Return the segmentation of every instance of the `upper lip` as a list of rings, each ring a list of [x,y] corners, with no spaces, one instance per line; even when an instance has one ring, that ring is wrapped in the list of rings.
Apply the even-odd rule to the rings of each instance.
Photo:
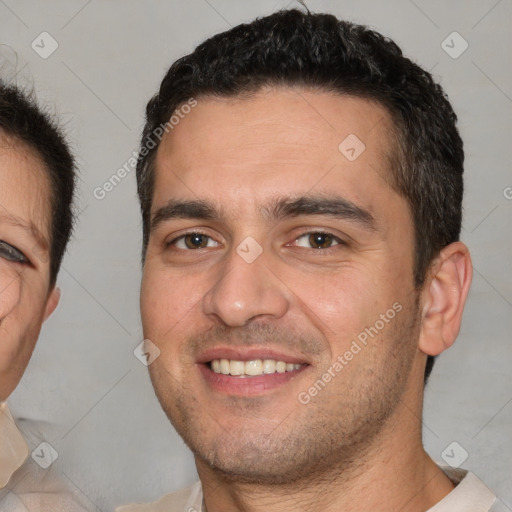
[[[259,359],[263,360],[268,359],[296,364],[308,364],[304,357],[288,354],[268,348],[258,347],[223,347],[219,346],[211,349],[206,350],[198,355],[197,360],[197,364],[204,364],[216,359],[224,359],[246,361],[250,361]]]

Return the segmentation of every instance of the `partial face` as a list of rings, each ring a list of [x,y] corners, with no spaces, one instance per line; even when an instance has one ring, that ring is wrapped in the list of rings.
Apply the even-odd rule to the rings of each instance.
[[[287,482],[329,465],[347,463],[376,437],[406,391],[417,350],[418,327],[417,296],[413,287],[413,227],[408,205],[389,185],[390,123],[384,108],[361,99],[295,89],[265,90],[250,99],[199,99],[196,107],[165,137],[157,153],[155,190],[152,211],[153,223],[143,277],[141,303],[144,336],[159,348],[161,354],[150,366],[152,381],[165,412],[196,455],[199,467],[207,464],[239,479],[264,482]],[[352,133],[366,146],[365,150],[353,137],[342,143]]]
[[[49,292],[49,227],[50,223],[49,190],[44,168],[40,160],[18,143],[0,138],[0,400],[5,400],[17,385],[28,363],[38,337],[42,323],[58,303],[58,293],[55,289]]]

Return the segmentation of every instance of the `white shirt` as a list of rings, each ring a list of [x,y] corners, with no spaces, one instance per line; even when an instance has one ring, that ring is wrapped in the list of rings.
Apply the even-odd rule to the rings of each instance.
[[[463,470],[444,467],[440,467],[457,486],[450,493],[427,512],[495,512],[499,511],[492,506],[496,501],[496,497],[493,492],[484,485],[473,473]],[[165,496],[158,501],[147,504],[136,504],[118,507],[115,512],[205,512],[203,505],[203,495],[200,482],[190,487]]]
[[[41,443],[37,436],[28,434],[28,442],[17,426],[6,404],[0,402],[0,512],[85,512],[92,509],[92,504],[87,504],[63,485],[56,463],[53,464],[46,469],[41,468],[29,455],[30,450],[35,448]]]

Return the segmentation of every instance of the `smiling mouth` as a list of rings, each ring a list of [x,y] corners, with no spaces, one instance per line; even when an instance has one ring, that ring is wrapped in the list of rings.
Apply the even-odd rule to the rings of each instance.
[[[307,364],[288,363],[284,361],[269,359],[258,359],[246,361],[229,359],[215,359],[207,363],[208,368],[217,374],[228,375],[241,378],[248,377],[253,377],[265,375],[271,375],[276,373],[281,374],[295,372],[304,368]]]

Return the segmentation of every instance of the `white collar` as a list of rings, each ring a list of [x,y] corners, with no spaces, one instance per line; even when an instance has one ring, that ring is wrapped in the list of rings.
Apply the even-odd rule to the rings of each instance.
[[[29,450],[28,445],[20,431],[19,431],[6,403],[0,401],[0,490],[5,487],[16,470],[20,468],[28,456]]]
[[[495,495],[477,476],[468,471],[439,465],[440,468],[456,486],[452,491],[427,512],[465,512],[469,510],[473,512],[488,512],[496,499]]]

